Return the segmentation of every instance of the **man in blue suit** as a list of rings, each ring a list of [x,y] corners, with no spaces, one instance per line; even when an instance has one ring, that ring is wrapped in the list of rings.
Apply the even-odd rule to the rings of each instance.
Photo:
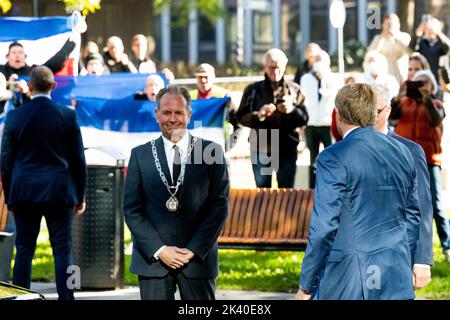
[[[48,67],[40,66],[33,69],[30,74],[29,87],[33,100],[19,108],[9,112],[6,122],[2,141],[1,158],[1,173],[6,202],[9,210],[13,211],[16,225],[16,253],[13,277],[13,283],[21,287],[30,288],[32,261],[43,215],[46,220],[54,256],[56,283],[59,300],[74,300],[73,289],[68,287],[68,267],[72,265],[71,242],[71,232],[72,216],[82,214],[85,208],[84,197],[86,182],[86,165],[81,134],[74,111],[52,102],[50,94],[56,85],[52,72]]]
[[[336,98],[336,116],[338,131],[345,139],[324,150],[317,159],[317,176],[314,204],[311,218],[308,242],[302,266],[299,291],[295,297],[299,299],[414,299],[413,278],[412,270],[419,233],[420,221],[416,180],[416,173],[411,153],[403,144],[376,131],[374,127],[376,114],[376,97],[370,86],[365,84],[352,84],[342,88]]]
[[[414,259],[413,276],[414,274],[414,287],[416,290],[425,287],[431,280],[431,267],[434,263],[433,258],[433,209],[430,188],[430,179],[425,154],[422,147],[418,144],[410,140],[396,134],[388,129],[388,119],[391,111],[390,102],[391,101],[389,90],[384,86],[380,84],[372,84],[372,88],[377,96],[377,117],[375,126],[378,132],[383,133],[405,145],[411,153],[413,157],[417,175],[417,182],[419,206],[421,219],[420,228],[420,234]]]

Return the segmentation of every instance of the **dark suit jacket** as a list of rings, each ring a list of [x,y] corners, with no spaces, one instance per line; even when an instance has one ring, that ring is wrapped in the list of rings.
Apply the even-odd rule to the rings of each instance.
[[[420,230],[420,234],[415,255],[414,263],[419,264],[426,264],[431,266],[434,264],[433,259],[433,208],[431,200],[430,177],[424,151],[420,145],[410,140],[400,136],[390,131],[388,135],[406,146],[412,154],[417,174],[417,184],[420,214],[421,218]]]
[[[177,213],[171,213],[166,209],[165,204],[170,195],[162,182],[154,161],[151,143],[144,144],[132,150],[126,177],[124,200],[124,213],[126,222],[133,236],[133,251],[130,271],[136,274],[149,277],[164,277],[170,270],[159,260],[155,260],[153,255],[163,245],[183,247],[187,248],[194,252],[196,256],[181,270],[185,276],[193,278],[212,278],[218,276],[218,254],[217,239],[227,216],[229,188],[229,179],[222,148],[218,145],[210,141],[198,139],[192,152],[186,168],[184,182],[177,196],[180,203],[180,208]],[[162,169],[166,177],[170,182],[170,175],[165,154],[163,141],[161,137],[156,140],[156,146]],[[210,154],[211,149],[219,163],[211,163],[211,161],[192,161],[204,154]]]
[[[378,132],[372,127],[355,129],[343,140],[325,149],[317,159],[317,178],[307,247],[303,261],[300,282],[301,287],[307,291],[314,291],[314,299],[414,299],[412,272],[417,241],[419,237],[420,217],[417,193],[416,172],[411,154],[403,144]]]
[[[1,158],[1,173],[5,194],[6,202],[10,208],[20,204],[42,203],[72,206],[83,202],[86,185],[86,165],[83,144],[80,129],[74,111],[66,107],[54,103],[46,97],[37,97],[30,102],[15,110],[9,112],[6,122],[2,141]]]

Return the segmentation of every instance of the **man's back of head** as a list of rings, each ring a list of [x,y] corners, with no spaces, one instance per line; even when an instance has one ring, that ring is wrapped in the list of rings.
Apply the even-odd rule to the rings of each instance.
[[[53,73],[48,67],[44,66],[38,66],[31,71],[30,76],[29,84],[32,94],[43,93],[48,94],[56,85]]]
[[[370,85],[357,83],[359,84],[353,84],[347,85],[340,89],[336,97],[335,104],[340,116],[340,120],[346,124],[349,125],[364,127],[375,125],[376,115],[376,97]]]

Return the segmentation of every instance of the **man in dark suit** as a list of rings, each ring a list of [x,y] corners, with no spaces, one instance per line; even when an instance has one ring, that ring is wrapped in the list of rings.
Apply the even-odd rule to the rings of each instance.
[[[37,66],[30,73],[29,87],[33,100],[19,108],[9,112],[6,122],[2,141],[1,158],[1,173],[6,202],[9,210],[13,211],[16,225],[16,253],[13,277],[13,283],[22,287],[30,288],[31,268],[42,216],[46,219],[55,261],[55,271],[57,290],[59,299],[70,300],[74,299],[73,290],[68,284],[68,267],[72,265],[71,244],[71,231],[72,215],[82,214],[85,208],[84,197],[86,182],[86,165],[82,139],[75,112],[63,106],[52,102],[50,93],[56,86],[51,70],[44,66]]]
[[[336,119],[339,132],[344,139],[324,150],[317,159],[317,174],[315,198],[311,218],[308,243],[302,265],[299,291],[295,297],[299,299],[405,299],[414,299],[412,266],[413,267],[417,241],[419,237],[420,217],[417,190],[416,172],[411,154],[403,144],[376,131],[374,127],[376,114],[376,97],[370,86],[365,84],[353,84],[343,87],[338,93],[336,99]]]
[[[425,154],[422,147],[418,144],[410,140],[400,136],[388,130],[388,121],[391,110],[389,90],[384,86],[380,84],[373,84],[372,87],[377,97],[377,117],[375,127],[377,131],[383,133],[405,145],[411,153],[417,173],[417,184],[419,205],[421,221],[420,226],[420,234],[414,259],[413,273],[414,279],[414,288],[417,290],[422,288],[429,284],[431,280],[431,267],[434,263],[433,258],[433,209],[430,188],[430,179]]]
[[[162,136],[132,150],[125,183],[124,207],[125,220],[133,236],[133,251],[130,271],[138,275],[141,299],[173,300],[177,284],[182,299],[215,299],[215,279],[218,274],[218,252],[217,239],[227,216],[229,187],[229,179],[222,148],[213,142],[197,138],[189,134],[187,128],[191,115],[191,100],[188,91],[184,88],[173,85],[161,90],[157,96],[157,107],[154,112],[161,130]]]

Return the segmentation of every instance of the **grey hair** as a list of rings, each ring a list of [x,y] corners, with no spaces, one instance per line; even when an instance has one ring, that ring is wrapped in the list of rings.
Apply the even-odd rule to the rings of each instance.
[[[286,65],[288,61],[288,59],[284,52],[281,50],[277,48],[270,48],[263,56],[262,62],[264,66],[270,60],[278,62],[281,64]]]
[[[416,72],[413,78],[413,81],[415,81],[419,79],[417,78],[424,77],[428,78],[431,83],[433,87],[433,92],[431,93],[436,94],[438,91],[438,86],[435,78],[431,70],[420,70]]]
[[[112,36],[108,38],[106,42],[107,46],[114,43],[114,42],[121,43],[123,46],[123,42],[121,38],[117,36]]]
[[[375,83],[373,84],[371,84],[372,89],[377,97],[379,97],[382,99],[384,107],[385,106],[390,106],[391,102],[391,95],[387,87],[381,84]]]
[[[155,79],[162,89],[163,88],[165,87],[164,79],[163,81],[162,77],[157,74],[153,74],[149,75],[146,79],[146,87],[148,84],[149,80],[154,79]]]
[[[180,95],[182,96],[185,102],[185,106],[184,106],[187,111],[192,111],[191,104],[191,97],[188,91],[185,87],[177,86],[179,85],[172,84],[167,87],[160,90],[156,97],[157,105],[157,109],[160,110],[160,101],[161,99],[165,94]]]

